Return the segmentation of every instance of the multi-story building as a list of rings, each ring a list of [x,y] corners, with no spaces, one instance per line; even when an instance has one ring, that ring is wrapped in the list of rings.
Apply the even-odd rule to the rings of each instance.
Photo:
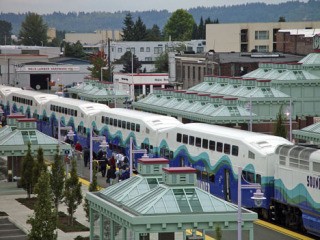
[[[206,24],[206,33],[207,51],[211,49],[217,52],[249,52],[253,50],[260,52],[277,52],[276,36],[277,32],[281,29],[313,29],[320,28],[320,21],[313,22],[280,22],[258,23],[241,23],[219,24]]]
[[[75,43],[79,40],[82,45],[89,45],[106,44],[109,38],[110,39],[116,41],[120,40],[121,38],[121,32],[118,30],[98,30],[92,33],[77,33],[73,32],[65,34],[65,40],[66,42]]]

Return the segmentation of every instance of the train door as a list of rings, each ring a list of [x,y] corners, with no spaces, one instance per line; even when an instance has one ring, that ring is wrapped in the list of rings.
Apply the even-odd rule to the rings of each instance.
[[[231,197],[230,184],[230,171],[229,169],[225,169],[224,174],[224,197],[226,201],[231,201]]]

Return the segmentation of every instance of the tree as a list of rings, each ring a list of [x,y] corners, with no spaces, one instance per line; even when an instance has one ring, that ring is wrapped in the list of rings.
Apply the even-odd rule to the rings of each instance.
[[[160,73],[164,73],[169,71],[169,64],[168,57],[168,53],[167,51],[162,53],[161,54],[160,56],[156,58],[155,63],[156,72]]]
[[[162,36],[161,31],[158,25],[154,24],[151,29],[147,29],[147,32],[146,41],[160,41],[162,40]]]
[[[107,63],[108,63],[107,59],[105,56],[105,55],[104,51],[98,51],[97,53],[93,54],[90,58],[90,63],[94,66],[92,67],[88,67],[88,70],[91,71],[91,76],[94,78],[96,78],[102,81],[106,80],[104,81],[112,82],[112,79],[110,79],[111,73],[110,75],[110,71],[113,72],[113,68],[112,66],[110,70],[109,68]],[[101,77],[101,70],[102,72],[102,80]]]
[[[132,19],[132,17],[130,13],[127,13],[123,22],[124,26],[122,29],[123,34],[121,34],[123,42],[124,41],[133,41],[134,37],[134,23]]]
[[[48,28],[46,24],[43,21],[42,17],[39,15],[35,13],[31,13],[29,12],[26,16],[26,17],[23,23],[22,21],[21,28],[19,34],[19,40],[20,38],[22,44],[27,46],[36,45],[40,46],[42,45],[46,45],[48,40],[47,33]]]
[[[278,22],[286,22],[286,20],[284,16],[280,16]]]
[[[52,196],[52,192],[50,184],[50,178],[49,173],[43,171],[40,176],[37,184],[35,188],[35,192],[37,195],[37,200],[35,205],[34,212],[33,216],[29,218],[27,222],[31,225],[31,230],[28,235],[28,239],[33,240],[40,240],[45,239],[52,240],[57,239],[57,235],[54,233],[57,227],[57,216],[56,211],[53,205]]]
[[[217,240],[221,240],[222,238],[222,233],[221,228],[218,224],[218,226],[216,226],[215,231],[215,239]]]
[[[92,181],[89,186],[89,192],[94,192],[98,191],[97,173],[97,164],[96,160],[93,164],[93,174],[92,172],[93,176]],[[89,221],[90,221],[89,216],[89,204],[87,199],[85,199],[84,208],[85,214],[86,212],[86,216],[88,220]]]
[[[65,182],[64,198],[64,202],[67,206],[67,210],[69,215],[69,223],[72,227],[73,225],[73,215],[75,212],[79,204],[81,204],[83,196],[82,197],[81,186],[77,173],[77,167],[76,162],[74,159],[72,160],[70,176]]]
[[[28,149],[26,154],[24,158],[23,159],[22,165],[21,180],[21,185],[27,192],[28,198],[30,198],[30,196],[33,192],[34,185],[33,184],[33,175],[34,159],[32,155],[31,154],[31,144],[29,141],[28,145]]]
[[[173,41],[186,41],[191,40],[193,26],[195,22],[192,15],[185,10],[181,9],[179,9],[174,12],[173,12],[171,16],[165,25],[164,29],[164,33],[165,37],[168,41],[170,39]]]
[[[36,185],[40,176],[42,172],[47,170],[47,168],[45,162],[44,163],[43,149],[40,147],[38,150],[37,155],[37,159],[34,164],[33,171],[33,186],[37,186]]]
[[[85,55],[82,44],[81,45],[80,41],[75,42],[77,43],[65,43],[65,53],[64,51],[65,56],[70,57],[79,58],[83,58]]]
[[[64,196],[63,194],[64,192],[65,174],[65,170],[63,161],[61,159],[61,155],[59,155],[59,146],[56,153],[54,157],[54,162],[52,166],[50,178],[51,180],[51,186],[53,194],[52,197],[53,197],[53,201],[57,212],[58,214],[58,210],[59,204],[62,200]]]
[[[203,19],[201,16],[200,22],[198,28],[198,39],[205,39],[206,35],[205,37],[205,25],[203,21]]]
[[[282,110],[282,106],[281,106],[277,115],[276,123],[275,125],[274,134],[275,136],[279,136],[285,138],[287,137],[287,132],[285,126],[285,122],[284,115]]]
[[[133,41],[144,41],[146,39],[147,33],[146,25],[143,23],[140,17],[140,15],[135,23],[133,31]]]
[[[0,45],[6,45],[11,42],[7,41],[12,39],[11,38],[12,24],[9,22],[2,20],[0,20]]]
[[[141,68],[142,66],[140,62],[137,57],[133,54],[133,70],[132,67],[132,53],[129,51],[127,51],[124,55],[123,54],[119,60],[120,63],[123,63],[123,70],[121,70],[121,72],[126,73],[132,73],[132,69],[133,71],[133,73],[137,73]]]
[[[192,33],[192,39],[199,39],[199,36],[198,27],[196,23],[194,23]]]

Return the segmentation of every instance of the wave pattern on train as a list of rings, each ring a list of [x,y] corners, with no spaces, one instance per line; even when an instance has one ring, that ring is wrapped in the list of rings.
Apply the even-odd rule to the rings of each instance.
[[[147,149],[149,156],[169,158],[171,166],[189,166],[197,169],[198,186],[203,189],[227,201],[237,203],[237,183],[238,179],[237,170],[240,165],[243,169],[243,183],[260,183],[266,199],[261,206],[256,206],[251,198],[253,194],[253,189],[242,189],[243,200],[242,206],[256,210],[262,217],[296,230],[303,230],[320,237],[320,150],[294,145],[286,139],[280,137],[214,125],[198,123],[183,124],[173,117],[159,115],[128,109],[110,108],[102,104],[67,98],[63,98],[49,94],[0,85],[1,102],[5,115],[19,112],[38,120],[38,129],[51,136],[57,137],[57,125],[59,121],[64,125],[72,126],[76,134],[74,140],[89,148],[91,130],[96,134],[106,136],[110,147],[109,151],[116,149],[129,156],[129,149],[130,137],[133,138],[134,149]],[[94,143],[93,149],[97,152],[99,143]],[[142,155],[136,154],[136,159]]]

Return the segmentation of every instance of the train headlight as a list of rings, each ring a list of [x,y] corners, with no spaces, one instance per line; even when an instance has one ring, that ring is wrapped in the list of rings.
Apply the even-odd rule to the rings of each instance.
[[[257,189],[255,193],[253,194],[254,196],[250,198],[253,199],[255,204],[257,207],[261,207],[263,200],[267,199],[263,196],[265,195],[261,192],[261,189]]]

